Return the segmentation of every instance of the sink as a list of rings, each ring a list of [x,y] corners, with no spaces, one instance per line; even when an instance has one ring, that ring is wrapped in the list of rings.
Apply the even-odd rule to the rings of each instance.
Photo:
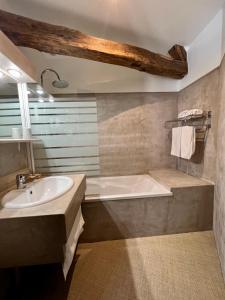
[[[9,192],[2,198],[1,205],[6,208],[23,208],[35,206],[51,201],[61,196],[67,192],[73,186],[73,182],[72,178],[65,176],[51,176],[44,178],[40,179],[28,185],[25,189],[17,190],[13,190]]]

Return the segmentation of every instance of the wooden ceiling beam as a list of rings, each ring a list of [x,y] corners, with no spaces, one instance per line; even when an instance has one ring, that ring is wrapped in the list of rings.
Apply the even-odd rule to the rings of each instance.
[[[188,73],[188,66],[185,48],[176,44],[169,52],[170,56],[166,56],[161,54],[155,53],[148,50],[127,44],[120,43],[84,34],[76,30],[61,26],[49,24],[0,10],[0,28],[8,37],[12,42],[18,46],[32,48],[46,53],[71,56],[116,65],[122,66],[148,73],[172,78],[181,79]]]
[[[182,61],[187,62],[187,55],[186,51],[184,47],[176,44],[176,45],[173,46],[168,52],[173,59],[174,57],[174,59]]]

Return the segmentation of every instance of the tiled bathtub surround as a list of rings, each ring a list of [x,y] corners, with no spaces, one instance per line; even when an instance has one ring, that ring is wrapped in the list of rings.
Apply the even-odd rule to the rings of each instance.
[[[187,175],[181,172],[174,170],[151,171],[151,176],[169,187],[173,193],[173,196],[137,198],[120,200],[110,200],[90,202],[86,201],[82,204],[82,209],[85,222],[84,231],[80,239],[83,242],[90,242],[147,236],[207,230],[212,228],[213,206],[213,195],[214,187],[210,183]]]
[[[133,93],[131,94],[101,94],[97,95],[98,124],[99,130],[100,169],[100,173],[104,176],[117,175],[141,174],[146,173],[149,169],[160,168],[175,167],[175,159],[170,156],[170,130],[164,129],[164,121],[175,118],[177,114],[177,94],[169,93]]]

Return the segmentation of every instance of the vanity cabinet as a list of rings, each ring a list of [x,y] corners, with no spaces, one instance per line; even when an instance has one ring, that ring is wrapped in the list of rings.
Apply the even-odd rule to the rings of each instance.
[[[25,266],[32,265],[55,263],[63,262],[64,258],[63,246],[66,243],[73,225],[85,193],[86,183],[85,175],[70,175],[74,181],[73,187],[66,193],[62,196],[56,199],[44,204],[28,208],[13,209],[7,208],[0,208],[0,268]]]

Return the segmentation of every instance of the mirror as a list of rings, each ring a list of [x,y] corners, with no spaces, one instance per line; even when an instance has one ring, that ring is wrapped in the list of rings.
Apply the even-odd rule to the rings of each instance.
[[[0,80],[0,138],[11,138],[14,131],[14,135],[15,135],[17,131],[18,138],[22,133],[22,126],[20,110],[18,92],[17,86],[17,82],[13,80],[13,79],[6,76],[5,74],[1,73],[2,74]],[[17,130],[16,129],[12,128],[17,128]]]
[[[22,125],[20,109],[18,93],[17,82],[10,78],[4,75],[2,75],[0,79],[0,138],[1,142],[0,145],[0,177],[5,176],[12,174],[21,170],[27,170],[28,166],[27,157],[27,150],[25,144],[5,143],[3,139],[9,139],[13,137],[12,134],[14,131],[14,137],[16,138],[15,134],[22,137]],[[0,190],[6,188],[6,184],[1,178]],[[13,183],[15,179],[13,175]]]
[[[42,86],[36,83],[27,83],[27,92],[29,99],[29,101],[34,101],[43,102],[48,101],[54,99],[49,93],[44,90]]]
[[[21,141],[23,135],[22,124],[29,129],[29,110],[25,111],[26,95],[25,82],[30,81],[35,81],[36,77],[36,72],[32,65],[19,49],[0,31],[1,42],[0,45],[0,180],[0,191],[4,189],[9,185],[15,183],[15,174],[29,172],[28,168],[32,166],[31,158],[32,148],[31,143],[24,142],[25,138]],[[23,120],[21,117],[21,110],[23,113]],[[20,103],[22,104],[22,109],[20,109]],[[18,90],[18,82],[20,87]]]

